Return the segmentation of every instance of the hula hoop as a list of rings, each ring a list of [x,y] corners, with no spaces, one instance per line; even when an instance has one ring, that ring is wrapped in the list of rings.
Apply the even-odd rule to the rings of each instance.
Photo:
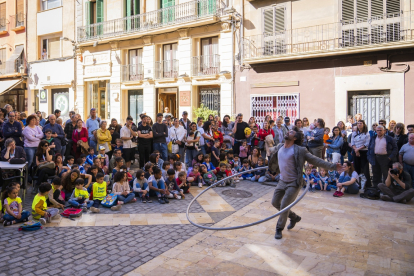
[[[196,200],[199,197],[208,190],[223,182],[236,176],[255,171],[259,170],[268,169],[267,165],[266,167],[262,167],[253,169],[232,175],[221,180],[213,184],[199,194],[192,200],[188,206],[186,213],[187,220],[193,225],[200,228],[208,230],[232,230],[244,228],[253,226],[265,222],[274,218],[286,212],[299,202],[305,195],[309,189],[310,183],[311,182],[307,181],[307,185],[304,192],[293,202],[275,214],[267,218],[251,223],[243,225],[237,226],[219,228],[221,227],[210,227],[198,224],[192,221],[189,216],[189,211],[192,205]]]

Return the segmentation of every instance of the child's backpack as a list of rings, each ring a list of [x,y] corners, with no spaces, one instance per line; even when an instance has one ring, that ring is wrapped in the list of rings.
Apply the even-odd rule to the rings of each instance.
[[[36,221],[29,221],[24,223],[17,229],[20,231],[35,231],[43,228],[40,222]]]
[[[82,209],[80,208],[69,208],[65,210],[61,213],[61,215],[62,217],[67,218],[74,218],[82,216]]]
[[[115,205],[115,204],[117,200],[117,195],[111,193],[111,194],[108,195],[102,200],[101,205],[105,207],[109,208]]]

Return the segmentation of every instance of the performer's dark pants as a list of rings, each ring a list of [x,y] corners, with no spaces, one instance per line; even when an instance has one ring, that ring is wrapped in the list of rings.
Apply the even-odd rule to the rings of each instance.
[[[286,183],[280,180],[275,190],[273,195],[272,204],[275,208],[279,210],[283,209],[290,204],[295,200],[299,192],[300,188],[297,186],[296,181],[288,183]],[[291,219],[296,219],[297,215],[291,210],[290,210],[280,215],[277,224],[276,229],[284,230],[288,217]]]

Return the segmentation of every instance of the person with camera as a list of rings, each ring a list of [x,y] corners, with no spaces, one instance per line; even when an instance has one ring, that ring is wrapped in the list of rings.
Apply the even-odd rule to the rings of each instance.
[[[172,153],[179,154],[180,156],[180,160],[182,159],[181,158],[184,154],[184,147],[185,143],[186,131],[183,126],[180,125],[178,117],[173,120],[173,124],[171,128],[169,128],[169,138],[172,143]]]
[[[393,164],[392,169],[388,169],[388,175],[384,183],[377,184],[379,188],[383,194],[380,198],[384,201],[388,201],[400,203],[406,203],[410,201],[414,196],[414,190],[411,185],[412,180],[410,174],[403,170],[403,166],[397,162]]]

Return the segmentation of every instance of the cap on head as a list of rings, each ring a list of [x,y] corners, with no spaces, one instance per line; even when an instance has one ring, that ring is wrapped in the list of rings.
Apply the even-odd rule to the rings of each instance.
[[[284,120],[286,122],[290,122],[290,118],[289,117],[285,117]]]
[[[104,146],[100,146],[99,149],[100,150],[105,150],[105,147]]]

